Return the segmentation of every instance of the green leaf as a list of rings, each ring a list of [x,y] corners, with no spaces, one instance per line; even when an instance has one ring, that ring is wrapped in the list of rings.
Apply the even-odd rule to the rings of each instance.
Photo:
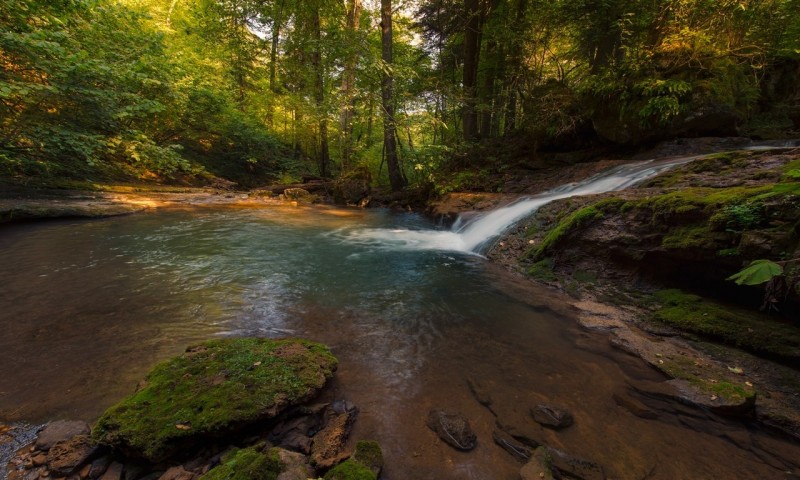
[[[777,263],[767,260],[754,260],[750,265],[739,272],[727,278],[727,280],[732,280],[739,285],[756,285],[764,283],[775,277],[783,274],[783,267]]]

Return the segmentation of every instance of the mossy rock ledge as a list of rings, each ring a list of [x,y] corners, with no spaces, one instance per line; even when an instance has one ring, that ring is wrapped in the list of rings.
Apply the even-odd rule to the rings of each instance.
[[[157,463],[210,439],[226,436],[253,424],[274,418],[289,407],[303,403],[313,398],[333,375],[338,362],[326,346],[305,340],[292,339],[274,340],[258,338],[235,338],[209,341],[189,348],[182,355],[155,366],[135,393],[108,409],[93,428],[93,439],[126,455]]]

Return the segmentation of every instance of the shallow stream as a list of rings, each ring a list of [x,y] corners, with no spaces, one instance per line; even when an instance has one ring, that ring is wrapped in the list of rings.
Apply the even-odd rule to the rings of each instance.
[[[362,232],[434,230],[427,220],[410,214],[315,207],[223,208],[173,211],[89,221],[62,221],[4,226],[0,236],[0,421],[40,422],[61,418],[95,419],[107,407],[128,393],[156,362],[182,352],[189,343],[229,335],[300,336],[329,344],[341,363],[330,395],[349,399],[361,408],[352,437],[379,440],[386,452],[385,479],[517,479],[520,464],[491,441],[496,418],[469,393],[468,379],[489,390],[496,409],[518,413],[519,426],[535,430],[547,444],[602,464],[611,479],[752,479],[783,478],[800,456],[800,447],[741,424],[678,405],[642,398],[660,414],[658,420],[639,419],[618,406],[611,397],[632,380],[664,379],[637,359],[609,349],[606,337],[581,331],[576,326],[563,297],[520,281],[474,254],[402,248],[376,240]],[[459,411],[469,417],[478,435],[478,448],[467,454],[444,445],[424,424],[431,407]],[[546,401],[572,410],[576,425],[560,432],[541,429],[526,416],[528,407]]]

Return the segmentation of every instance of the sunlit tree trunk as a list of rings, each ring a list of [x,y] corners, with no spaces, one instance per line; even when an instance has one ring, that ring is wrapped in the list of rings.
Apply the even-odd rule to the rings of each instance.
[[[394,115],[393,95],[392,50],[392,0],[381,0],[382,56],[383,63],[382,82],[382,99],[384,114],[384,152],[388,168],[391,187],[393,191],[401,190],[407,185],[400,169],[396,141],[396,127]]]
[[[355,50],[350,50],[346,59],[342,82],[343,102],[343,107],[341,117],[342,141],[342,167],[346,168],[350,165],[353,147],[353,121],[355,110],[354,96],[356,79],[356,68],[358,56]],[[348,6],[347,13],[347,31],[355,40],[359,27],[359,21],[362,7],[361,0],[351,0]]]

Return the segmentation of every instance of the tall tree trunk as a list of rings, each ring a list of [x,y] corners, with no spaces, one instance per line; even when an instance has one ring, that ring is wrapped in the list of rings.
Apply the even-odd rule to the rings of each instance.
[[[479,133],[481,138],[487,138],[492,136],[492,125],[495,102],[495,94],[494,84],[497,71],[497,44],[494,40],[486,41],[485,63],[482,91],[481,90],[482,104],[480,119]]]
[[[341,154],[342,156],[342,167],[345,168],[349,166],[353,149],[353,121],[355,110],[355,103],[354,98],[356,78],[356,67],[358,59],[358,55],[354,49],[348,53],[345,63],[342,82],[343,102],[343,108],[341,116],[342,144]],[[359,27],[359,23],[362,5],[361,0],[350,0],[347,11],[347,31],[355,40]]]
[[[467,17],[464,41],[463,90],[464,97],[463,118],[463,136],[467,142],[475,140],[478,136],[477,88],[477,79],[480,44],[480,33],[481,23],[480,0],[464,0],[465,13]]]
[[[266,122],[269,126],[273,125],[274,114],[276,97],[278,92],[277,79],[277,64],[278,50],[283,18],[283,13],[285,4],[285,0],[281,0],[278,11],[273,23],[270,54],[269,75],[269,87],[271,95],[266,116]]]
[[[394,115],[393,94],[393,74],[391,70],[393,60],[392,55],[392,0],[381,0],[382,58],[384,65],[381,84],[382,90],[382,99],[384,114],[384,148],[392,191],[400,191],[405,187],[406,182],[400,169],[396,141],[396,128]]]
[[[318,8],[312,8],[311,25],[314,37],[315,43],[311,57],[311,60],[314,71],[314,95],[317,112],[319,116],[319,148],[318,153],[319,173],[321,177],[325,178],[330,175],[329,167],[330,161],[328,141],[328,131],[327,114],[324,103],[324,76],[321,47],[321,23]]]

